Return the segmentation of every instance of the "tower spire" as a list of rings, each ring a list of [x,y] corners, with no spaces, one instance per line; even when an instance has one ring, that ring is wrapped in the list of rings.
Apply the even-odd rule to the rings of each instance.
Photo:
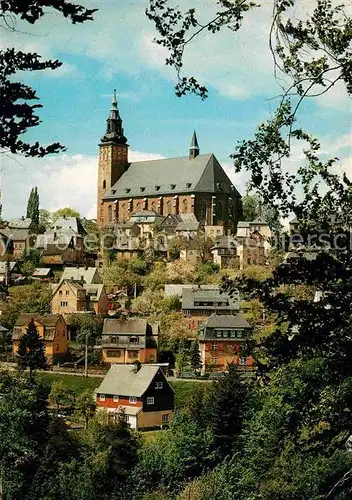
[[[116,89],[114,89],[112,102],[108,118],[107,119],[106,133],[101,140],[102,143],[111,142],[115,144],[126,144],[127,140],[125,136],[122,124],[122,120],[119,113],[118,104],[116,94]]]
[[[193,135],[191,141],[189,152],[189,158],[192,159],[196,158],[199,154],[200,151],[199,148],[196,132],[194,130]]]

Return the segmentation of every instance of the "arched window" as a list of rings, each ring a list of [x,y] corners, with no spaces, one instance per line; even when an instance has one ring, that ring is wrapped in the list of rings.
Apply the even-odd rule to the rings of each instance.
[[[105,191],[106,187],[106,180],[104,180],[103,183],[103,188]]]
[[[172,210],[172,204],[171,200],[168,200],[166,204],[166,214],[171,214]]]
[[[142,204],[141,202],[137,202],[137,203],[135,207],[135,211],[137,212],[141,212],[142,210]]]
[[[113,221],[113,210],[111,205],[109,205],[108,208],[108,221],[111,222]]]
[[[200,216],[203,218],[207,217],[206,216],[206,212],[207,208],[206,201],[204,200],[202,200],[200,206]]]
[[[182,211],[183,213],[187,213],[188,209],[188,201],[187,199],[183,199],[182,204]]]
[[[121,218],[124,222],[127,218],[127,215],[126,210],[127,212],[127,207],[126,203],[123,203],[121,206]]]
[[[157,204],[154,200],[151,204],[151,210],[156,213],[157,213]]]

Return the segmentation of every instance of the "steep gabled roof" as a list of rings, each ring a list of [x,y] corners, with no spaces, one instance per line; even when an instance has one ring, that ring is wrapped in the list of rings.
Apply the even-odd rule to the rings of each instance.
[[[195,158],[183,157],[162,159],[131,163],[127,169],[121,177],[103,197],[104,200],[115,200],[113,199],[147,196],[159,196],[167,194],[203,192],[237,194],[238,192],[213,154],[206,154],[204,155],[199,155]]]
[[[32,319],[37,322],[45,326],[55,326],[59,319],[63,316],[59,314],[46,314],[42,315],[30,313],[21,313],[17,320],[15,324],[15,326],[24,326],[29,324],[29,323]]]
[[[241,314],[233,315],[219,315],[214,313],[210,315],[208,319],[204,322],[204,326],[208,328],[246,328],[250,328],[250,324],[246,320]]]
[[[96,393],[101,394],[127,396],[141,397],[146,391],[158,372],[163,373],[159,366],[145,365],[141,366],[138,372],[135,372],[135,367],[130,365],[112,365],[102,383],[95,391]]]
[[[84,235],[86,234],[86,230],[84,229],[82,224],[79,218],[75,217],[60,217],[54,222],[53,227],[54,225],[54,230],[63,232],[67,232],[74,231],[74,232],[79,234],[80,235]]]
[[[24,218],[17,218],[11,219],[8,223],[8,228],[17,229],[30,229],[32,223],[32,219],[30,218],[26,218],[22,217]]]
[[[100,276],[97,268],[93,267],[65,267],[61,276],[60,282],[64,280],[83,281],[87,284],[92,284],[94,280],[94,282],[98,281],[97,285],[103,282]]]
[[[103,325],[103,334],[126,334],[145,335],[147,331],[147,326],[148,324],[146,319],[138,318],[126,318],[124,319],[120,318],[116,319],[106,318]]]

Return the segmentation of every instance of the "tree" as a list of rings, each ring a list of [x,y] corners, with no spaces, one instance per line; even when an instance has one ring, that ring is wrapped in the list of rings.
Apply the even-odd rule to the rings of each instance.
[[[28,384],[28,379],[17,374],[2,372],[0,376],[0,392],[2,396],[0,400],[0,464],[2,493],[5,498],[13,499],[18,498],[30,498],[27,494],[41,459],[46,442],[49,419],[47,408],[47,390],[42,386],[35,383]]]
[[[51,390],[49,396],[49,402],[55,405],[58,413],[63,408],[72,407],[74,403],[74,395],[73,391],[67,388],[62,381],[54,381],[51,387]]]
[[[42,157],[48,154],[60,152],[64,149],[58,142],[45,147],[41,146],[38,141],[32,144],[19,139],[29,128],[37,126],[40,122],[39,118],[35,113],[42,105],[29,103],[38,99],[35,90],[19,81],[15,81],[14,76],[18,71],[32,71],[58,68],[63,64],[56,60],[41,61],[41,56],[36,53],[29,53],[9,48],[0,52],[0,86],[1,90],[0,119],[2,126],[2,131],[0,137],[0,147],[6,151],[32,156]],[[89,9],[65,0],[49,1],[45,2],[45,6],[38,0],[30,0],[24,3],[5,0],[1,2],[0,21],[4,29],[16,30],[16,22],[18,18],[34,25],[45,13],[45,8],[49,7],[59,12],[73,23],[81,23],[91,19],[96,9]]]
[[[96,407],[95,402],[93,399],[92,394],[90,390],[86,390],[77,398],[76,405],[76,411],[79,416],[83,417],[85,426],[87,430],[90,419],[94,417]]]
[[[102,321],[99,317],[88,314],[73,314],[69,316],[69,320],[72,327],[76,329],[76,340],[84,347],[86,340],[87,335],[88,337],[88,344],[91,346],[95,345],[97,338],[101,333],[102,329]]]
[[[44,232],[51,227],[52,223],[52,216],[51,214],[48,210],[44,209],[40,209],[39,212],[39,228],[40,232]]]
[[[31,191],[30,195],[28,200],[27,207],[26,217],[31,219],[33,224],[37,227],[38,227],[39,223],[39,215],[40,217],[39,208],[39,195],[38,190],[36,185]]]
[[[252,221],[259,216],[260,212],[260,204],[259,197],[255,195],[250,195],[248,194],[242,197],[243,212],[243,215],[242,220],[250,222]]]
[[[248,389],[242,379],[241,375],[235,365],[229,363],[228,368],[228,372],[224,378],[214,384],[211,395],[209,399],[208,418],[208,424],[213,435],[215,454],[221,459],[227,456],[233,449],[235,437],[240,435],[243,427],[248,403]]]
[[[29,379],[32,384],[35,370],[40,369],[45,370],[48,368],[47,359],[45,353],[45,345],[43,339],[39,336],[39,332],[32,318],[25,332],[20,339],[16,355],[19,369],[22,370],[29,369]]]
[[[52,222],[55,222],[58,218],[65,217],[73,217],[80,218],[80,213],[72,208],[70,207],[66,207],[64,208],[58,209],[58,210],[52,213]]]
[[[190,354],[190,363],[194,371],[197,372],[202,368],[202,361],[201,361],[199,344],[200,343],[196,340],[191,343],[190,351],[189,356]]]

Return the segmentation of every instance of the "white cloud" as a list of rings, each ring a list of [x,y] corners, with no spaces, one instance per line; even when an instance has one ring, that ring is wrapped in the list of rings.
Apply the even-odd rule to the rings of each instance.
[[[64,154],[42,159],[27,158],[9,155],[5,155],[1,157],[2,177],[2,190],[3,218],[11,218],[25,214],[27,200],[32,186],[38,186],[41,207],[53,211],[63,207],[69,206],[79,211],[81,215],[91,218],[96,218],[96,191],[98,164],[98,157],[85,155],[68,155]],[[161,154],[146,153],[138,151],[129,151],[129,161],[142,161],[162,158]]]

